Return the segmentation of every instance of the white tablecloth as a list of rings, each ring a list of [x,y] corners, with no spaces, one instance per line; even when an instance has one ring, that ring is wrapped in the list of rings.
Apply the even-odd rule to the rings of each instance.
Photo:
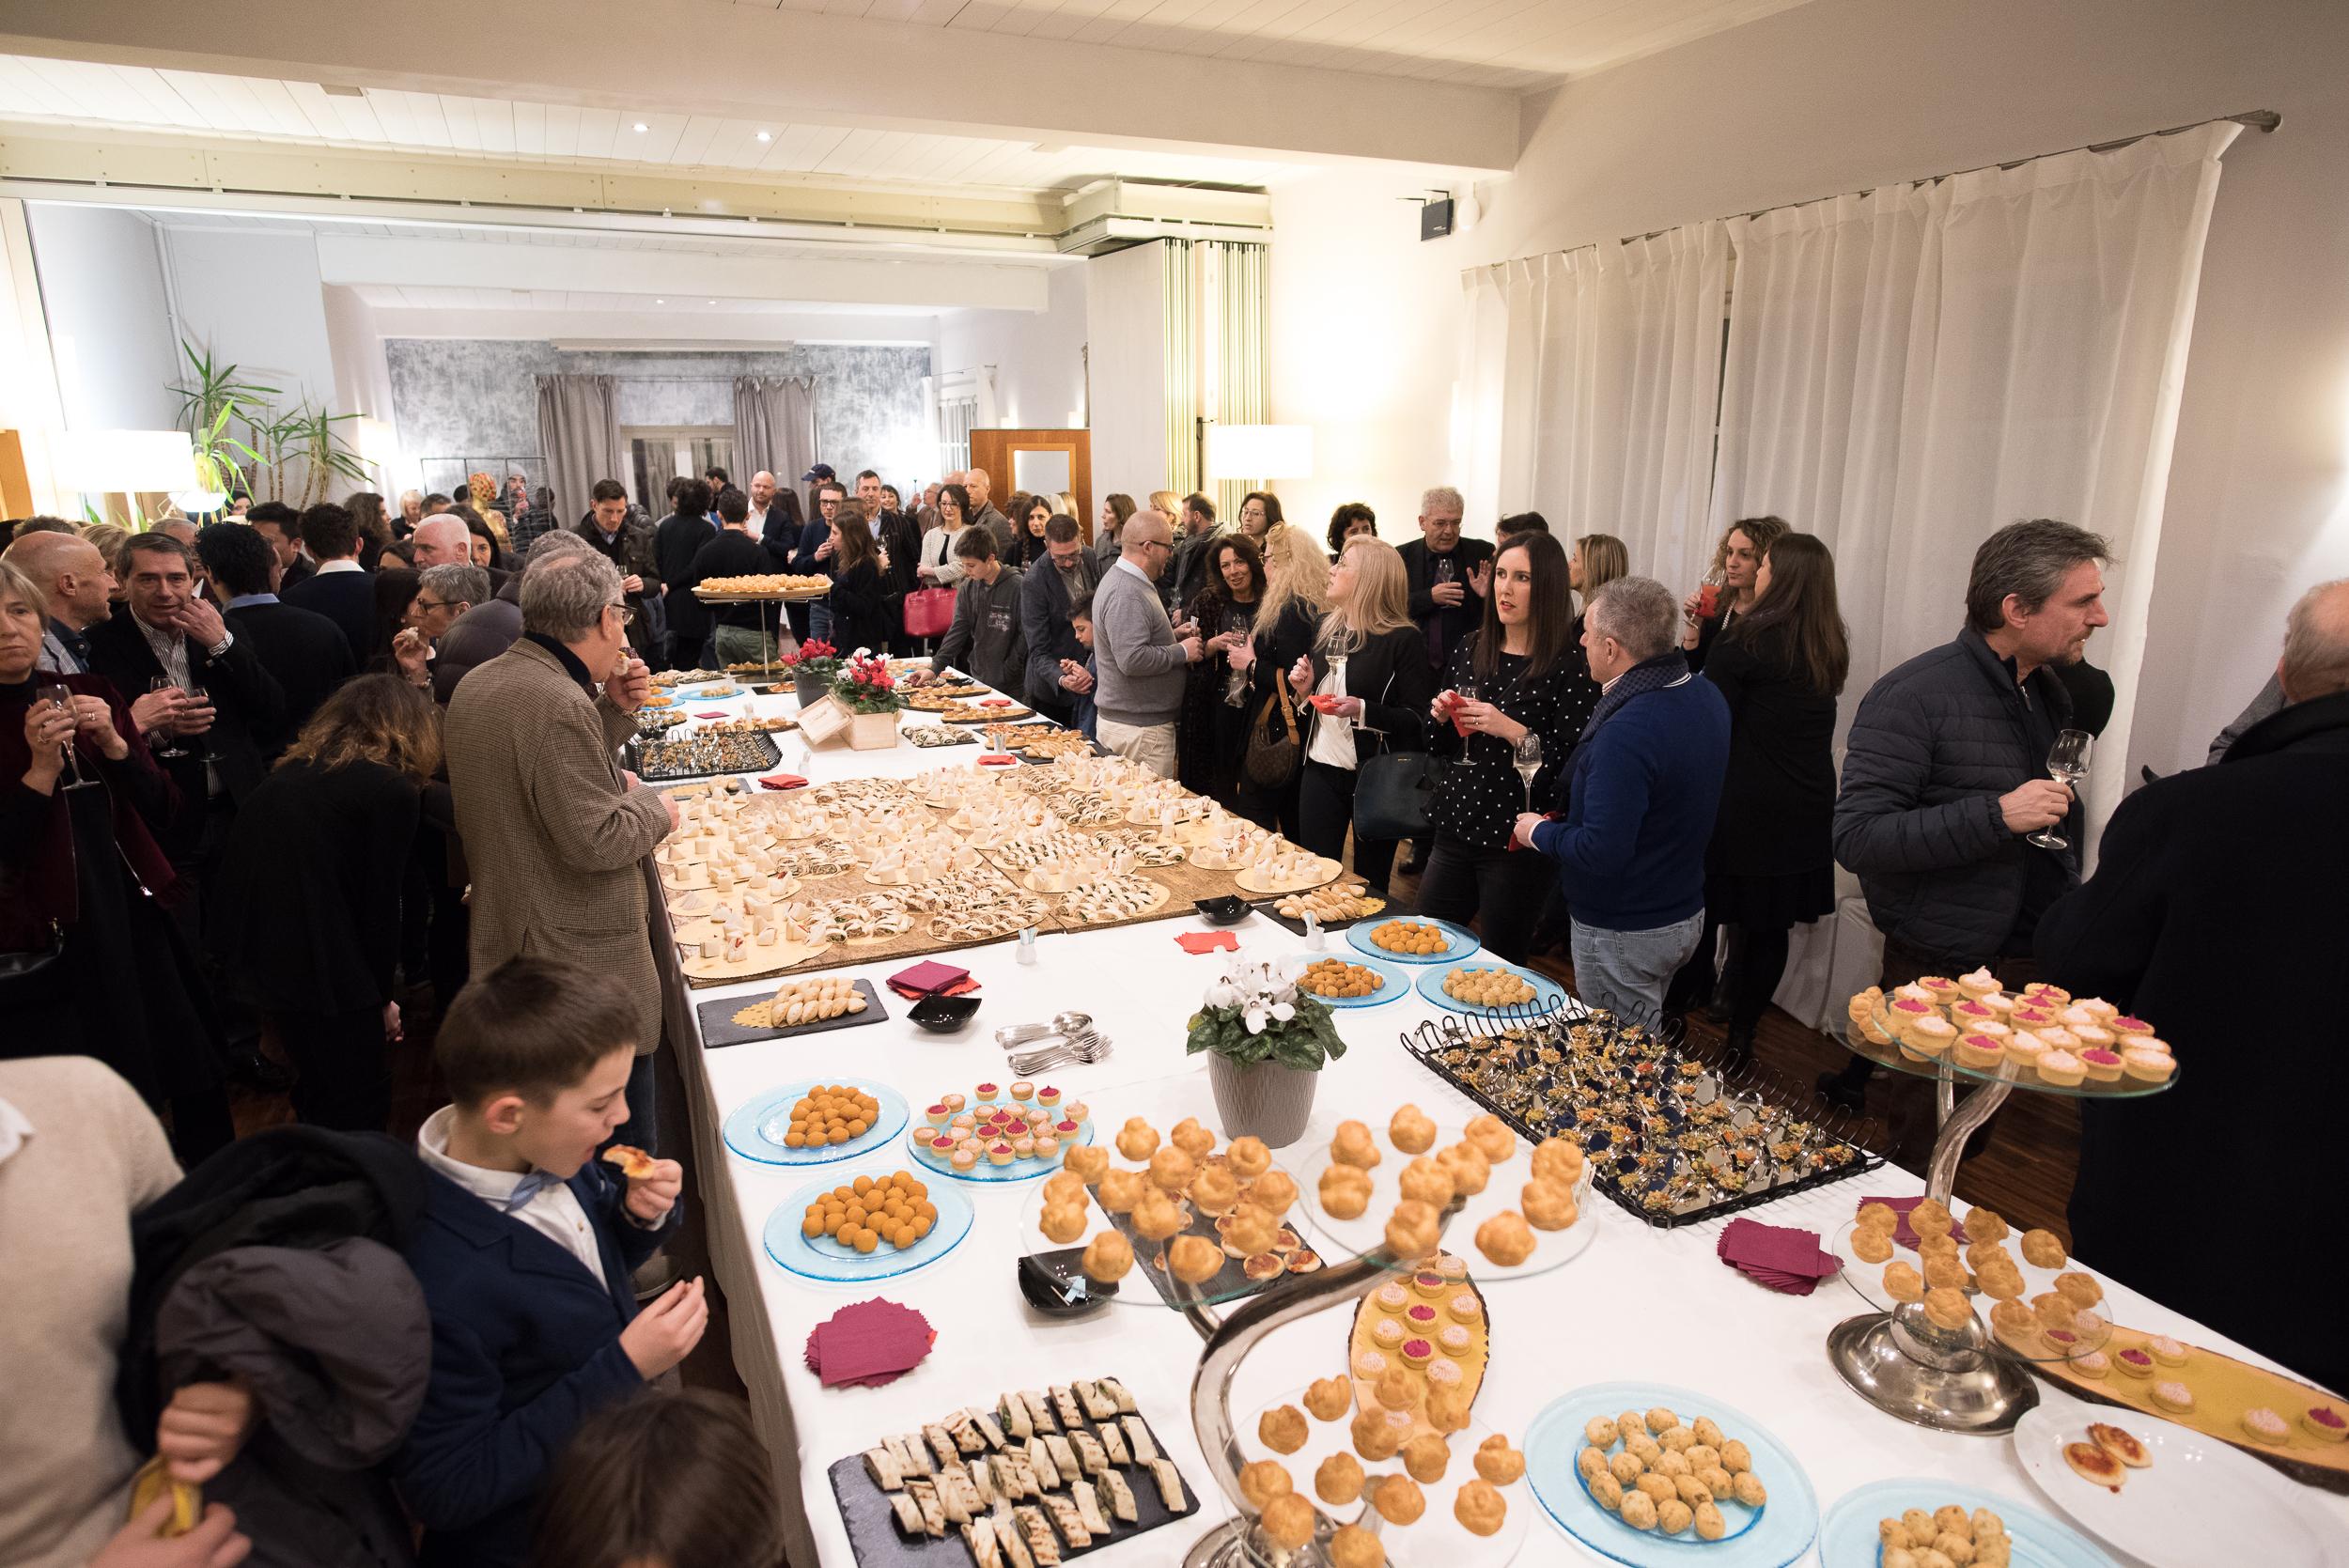
[[[882,1023],[791,1040],[683,1052],[714,1259],[731,1315],[736,1358],[788,1489],[799,1489],[813,1544],[827,1568],[854,1563],[826,1474],[835,1460],[1000,1391],[1106,1374],[1123,1378],[1206,1504],[1198,1522],[1158,1529],[1087,1558],[1109,1568],[1175,1562],[1210,1521],[1228,1515],[1188,1421],[1190,1379],[1202,1343],[1178,1313],[1120,1302],[1075,1322],[1048,1320],[1025,1307],[1015,1280],[1017,1258],[1041,1240],[1021,1234],[1021,1212],[1034,1184],[963,1185],[977,1211],[971,1235],[938,1264],[870,1288],[823,1286],[789,1274],[764,1255],[761,1228],[786,1196],[825,1172],[910,1165],[901,1140],[890,1156],[812,1169],[764,1167],[725,1153],[717,1130],[724,1116],[771,1087],[809,1078],[849,1074],[892,1085],[919,1111],[946,1092],[1010,1079],[992,1030],[1071,1007],[1091,1013],[1115,1048],[1108,1062],[1046,1075],[1092,1111],[1106,1137],[1135,1113],[1166,1132],[1186,1113],[1213,1123],[1204,1064],[1184,1055],[1185,1021],[1222,960],[1187,955],[1173,939],[1205,924],[1190,918],[1039,939],[1036,964],[1019,966],[1010,941],[946,956],[983,983],[981,1013],[957,1035],[926,1034],[903,1017],[907,1004],[879,983],[907,961],[840,965],[837,971],[873,980],[892,1016]],[[1837,1321],[1869,1309],[1841,1280],[1801,1298],[1768,1293],[1715,1257],[1719,1223],[1657,1231],[1593,1193],[1579,1221],[1599,1232],[1586,1251],[1558,1271],[1486,1286],[1495,1358],[1475,1409],[1480,1420],[1517,1439],[1547,1403],[1583,1384],[1642,1378],[1705,1391],[1768,1426],[1804,1463],[1823,1510],[1859,1484],[1893,1476],[1931,1476],[1995,1490],[2048,1514],[2006,1440],[1937,1434],[1882,1415],[1845,1387],[1826,1358],[1825,1339]],[[1324,1073],[1307,1136],[1283,1158],[1293,1170],[1347,1117],[1380,1125],[1406,1100],[1455,1126],[1477,1109],[1406,1054],[1399,1037],[1439,1012],[1415,994],[1390,1004],[1337,1013],[1348,1053]],[[879,1389],[824,1389],[803,1363],[806,1334],[840,1307],[878,1296],[920,1310],[939,1332],[933,1355],[911,1374]],[[1237,1416],[1344,1366],[1348,1315],[1335,1309],[1279,1331],[1242,1370],[1235,1389]],[[783,767],[817,782],[854,776],[903,776],[974,759],[976,748],[805,751],[789,736]],[[1832,1233],[1860,1193],[1915,1195],[1918,1179],[1892,1167],[1753,1210],[1758,1219]],[[2114,1320],[2260,1361],[2160,1305],[2108,1281]],[[1534,1515],[1520,1563],[1599,1562],[1548,1520],[1524,1487],[1511,1490]],[[1250,956],[1301,952],[1305,940],[1259,915],[1233,929]],[[692,1001],[768,993],[773,981],[693,992]],[[2349,1530],[2349,1499],[2323,1496],[2323,1505]],[[754,699],[756,710],[789,711],[789,699]],[[1475,1265],[1468,1236],[1446,1243]],[[1128,1292],[1156,1300],[1137,1276]]]

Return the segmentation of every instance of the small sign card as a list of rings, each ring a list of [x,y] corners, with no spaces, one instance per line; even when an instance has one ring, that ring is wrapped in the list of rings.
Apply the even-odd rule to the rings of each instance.
[[[798,716],[799,728],[811,745],[820,745],[845,736],[852,723],[854,715],[837,697],[829,694],[802,707]]]

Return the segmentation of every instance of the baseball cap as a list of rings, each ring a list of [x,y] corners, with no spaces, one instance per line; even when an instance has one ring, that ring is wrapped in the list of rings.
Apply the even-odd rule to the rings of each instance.
[[[814,465],[801,477],[801,483],[815,481],[832,481],[837,478],[835,471],[832,465],[820,462]]]

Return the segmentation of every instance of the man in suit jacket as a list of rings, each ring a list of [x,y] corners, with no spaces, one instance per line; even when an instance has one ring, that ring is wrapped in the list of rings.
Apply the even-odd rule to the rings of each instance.
[[[357,560],[360,538],[356,523],[346,507],[321,503],[302,514],[302,538],[318,565],[315,574],[289,589],[279,589],[283,602],[327,616],[342,630],[356,665],[364,669],[380,653],[374,580]]]
[[[257,527],[215,522],[198,533],[197,555],[231,630],[245,637],[285,693],[283,722],[259,737],[264,760],[272,764],[331,693],[358,670],[342,630],[324,616],[283,602],[269,587],[275,569],[275,553]]]
[[[630,646],[637,657],[652,664],[658,651],[651,639],[651,617],[647,613],[648,602],[659,600],[662,587],[654,525],[632,515],[625,489],[617,480],[597,480],[591,490],[592,504],[589,515],[573,534],[612,563],[621,575],[624,599],[632,612],[628,629]]]
[[[1409,614],[1426,635],[1431,668],[1441,680],[1455,649],[1481,626],[1494,548],[1488,541],[1460,537],[1464,505],[1456,489],[1437,486],[1424,493],[1418,520],[1423,537],[1398,547],[1407,571]]]
[[[523,578],[523,636],[507,652],[474,669],[454,691],[444,717],[443,744],[456,816],[472,871],[472,972],[484,975],[510,957],[528,955],[580,964],[622,980],[637,1010],[638,1066],[649,1091],[649,1056],[661,1040],[662,998],[652,945],[645,858],[676,826],[676,806],[622,773],[614,753],[635,730],[634,711],[650,691],[649,671],[632,657],[615,673],[627,646],[619,572],[599,554],[567,552],[539,564]],[[632,1141],[643,1143],[654,1122],[631,1079],[630,1105],[639,1107]]]
[[[707,483],[697,478],[678,482],[671,515],[661,520],[655,531],[655,562],[664,592],[663,604],[671,638],[670,663],[679,669],[698,668],[713,625],[710,613],[692,593],[692,563],[702,546],[716,536],[717,529],[708,520],[711,499]]]
[[[1023,575],[1021,618],[1027,662],[1025,699],[1041,712],[1065,724],[1074,721],[1076,698],[1093,691],[1091,675],[1064,674],[1064,660],[1081,666],[1089,653],[1073,633],[1070,612],[1073,602],[1090,598],[1100,575],[1073,519],[1055,517],[1047,525],[1047,558]]]
[[[315,575],[316,566],[303,552],[299,525],[299,513],[283,503],[270,502],[257,505],[250,508],[243,519],[270,544],[279,569],[274,586],[269,590],[282,596],[286,590]]]

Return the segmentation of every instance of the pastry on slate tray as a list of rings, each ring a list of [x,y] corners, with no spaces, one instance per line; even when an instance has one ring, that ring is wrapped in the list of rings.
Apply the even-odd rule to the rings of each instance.
[[[1213,1242],[1202,1236],[1180,1235],[1170,1245],[1167,1256],[1169,1268],[1179,1281],[1194,1284],[1206,1282],[1221,1271],[1225,1262],[1221,1250]]]

